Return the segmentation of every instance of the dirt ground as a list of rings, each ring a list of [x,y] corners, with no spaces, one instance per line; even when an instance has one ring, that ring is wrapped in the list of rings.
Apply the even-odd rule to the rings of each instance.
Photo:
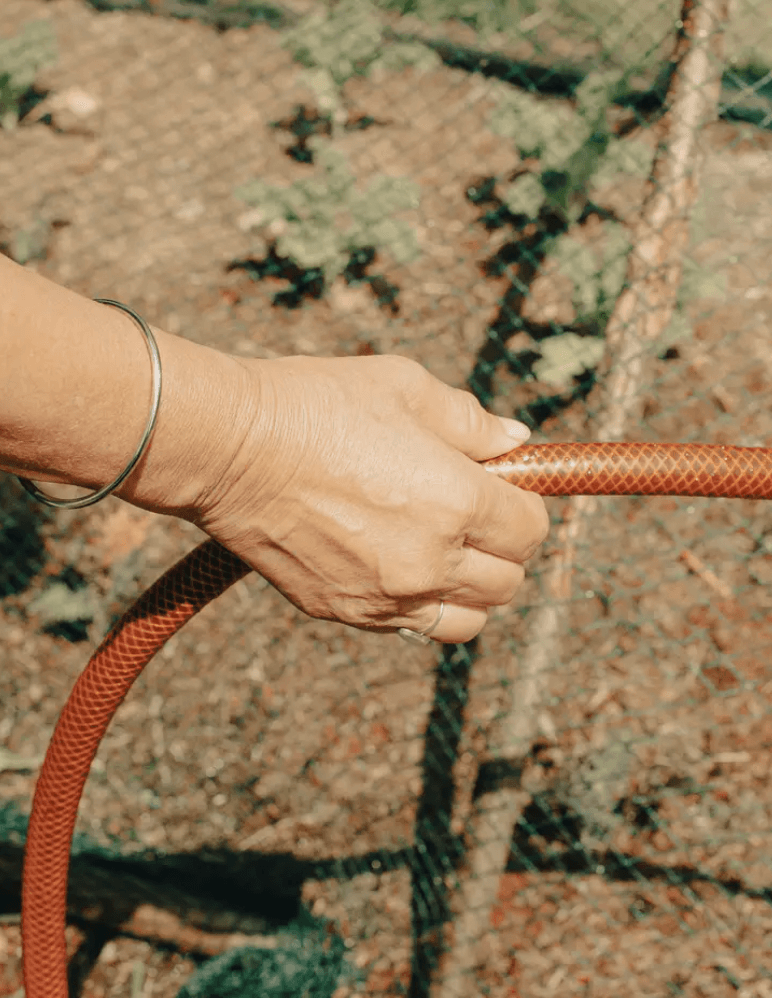
[[[513,834],[513,850],[481,948],[477,991],[497,998],[619,995],[772,996],[772,675],[772,519],[764,502],[615,499],[603,502],[564,607],[563,657],[548,675],[530,774],[535,803]],[[353,107],[383,123],[344,135],[339,144],[363,182],[373,171],[409,177],[422,187],[421,206],[410,216],[424,252],[409,267],[378,262],[382,274],[400,288],[398,316],[380,307],[368,288],[337,284],[321,299],[294,310],[271,307],[281,280],[256,281],[226,267],[256,246],[234,188],[259,175],[275,183],[307,176],[309,167],[286,157],[289,136],[270,125],[312,99],[277,31],[263,24],[220,33],[202,24],[135,13],[99,13],[80,0],[3,0],[0,36],[39,16],[52,20],[59,60],[39,76],[52,118],[0,133],[0,222],[8,235],[39,227],[48,249],[28,265],[84,294],[123,300],[160,327],[233,353],[267,359],[297,353],[340,356],[371,351],[412,356],[449,384],[465,385],[508,282],[480,271],[505,236],[486,232],[464,192],[475,178],[510,171],[517,159],[510,144],[484,126],[493,99],[486,79],[444,66],[419,78],[409,69],[378,82],[355,80],[346,91]],[[257,575],[248,577],[175,636],[142,675],[105,737],[84,794],[76,829],[92,844],[128,857],[194,857],[186,890],[219,861],[229,905],[270,935],[291,919],[298,901],[345,941],[347,970],[335,996],[428,994],[410,924],[432,928],[431,883],[439,898],[453,869],[415,860],[433,817],[443,775],[468,773],[517,668],[529,611],[540,604],[548,541],[517,603],[496,611],[467,660],[303,616]],[[202,538],[197,529],[108,500],[89,510],[47,516],[9,479],[1,481],[3,508],[29,525],[31,549],[16,534],[3,541],[10,595],[0,601],[0,803],[27,814],[39,763],[68,690],[116,611]],[[694,335],[650,364],[645,424],[631,429],[632,437],[761,445],[771,441],[772,163],[769,134],[719,122],[711,128],[692,258],[727,283],[724,294],[695,296],[688,306]],[[172,998],[199,961],[156,940],[123,933],[98,943],[83,998]],[[12,880],[0,884],[0,996],[20,994],[18,896]],[[545,817],[551,800],[565,829],[600,801],[608,802],[600,844],[582,842]],[[586,437],[587,407],[582,401],[542,425],[534,440]],[[494,411],[511,415],[534,390],[498,370]],[[66,628],[45,596],[70,578],[83,610]],[[460,692],[443,718],[434,687],[471,663],[468,703]],[[530,313],[537,318],[569,309],[555,282],[534,285]],[[589,757],[606,789],[559,791]],[[641,191],[633,185],[608,197],[623,214],[635,212]],[[149,872],[145,903],[171,907]],[[627,768],[611,773],[612,748],[629,746]],[[20,839],[9,833],[2,855],[18,865]],[[461,832],[465,815],[457,811],[449,824]],[[74,949],[84,927],[68,929]]]

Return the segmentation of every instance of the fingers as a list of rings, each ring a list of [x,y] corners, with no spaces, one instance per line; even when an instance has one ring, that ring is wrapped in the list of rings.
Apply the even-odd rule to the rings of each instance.
[[[478,635],[487,623],[488,609],[459,605],[444,600],[442,617],[436,627],[431,627],[439,615],[440,603],[436,602],[424,606],[399,626],[408,628],[419,635],[429,629],[427,636],[431,641],[439,643],[466,643]]]
[[[421,366],[407,361],[408,366],[403,375],[411,382],[408,401],[414,412],[421,417],[422,423],[438,437],[476,462],[480,462],[506,453],[529,438],[531,432],[525,424],[509,419],[504,419],[486,411],[474,395],[467,391],[451,387],[435,378]]]
[[[498,478],[491,472],[479,468],[480,473],[479,486],[476,491],[466,530],[466,544],[501,558],[521,563],[531,558],[547,536],[549,529],[549,517],[543,499],[534,493],[525,491]]]
[[[423,604],[420,610],[409,614],[410,622],[398,625],[420,632],[431,626],[437,615],[440,599],[445,603],[441,620],[429,635],[432,640],[443,642],[467,642],[478,634],[487,621],[488,607],[506,604],[512,600],[524,577],[523,563],[532,557],[548,534],[549,518],[542,498],[514,487],[483,468],[471,466],[462,470],[468,477],[466,493],[469,504],[464,542],[459,561],[452,569],[452,579],[437,595],[438,602]],[[447,386],[418,365],[407,362],[401,372],[409,406],[424,426],[440,439],[476,463],[509,452],[530,436],[527,427],[512,420],[504,420],[486,411],[471,393]]]
[[[471,606],[490,606],[505,605],[511,601],[522,584],[526,571],[521,563],[496,557],[471,547],[463,547],[458,567],[453,573],[454,581],[444,587],[436,596],[459,604]]]
[[[422,423],[440,439],[478,463],[507,452],[529,438],[528,428],[514,420],[504,420],[486,411],[474,396],[465,391],[452,388],[435,378],[421,366],[401,358],[391,358],[397,360],[410,407],[420,416]],[[494,472],[481,468],[468,470],[474,487],[468,519],[466,543],[490,554],[516,562],[529,560],[544,540],[549,528],[549,519],[542,499],[534,494],[525,492],[496,477]]]
[[[431,628],[427,635],[433,640],[441,642],[463,643],[469,641],[481,631],[487,621],[489,607],[508,604],[522,584],[525,573],[522,565],[496,558],[472,548],[465,548],[458,572],[461,581],[455,586],[449,585],[446,591],[438,595],[438,601],[424,604],[417,610],[408,614],[407,623],[396,623],[397,627],[406,627],[421,634]],[[439,622],[433,626],[439,614],[440,598],[444,606]]]
[[[243,408],[251,416],[228,467],[227,481],[209,494],[197,523],[263,574],[297,606],[314,618],[336,620],[364,629],[387,632],[403,627],[419,631],[432,625],[444,600],[443,616],[431,636],[435,641],[468,642],[484,627],[489,606],[508,604],[523,580],[523,565],[546,536],[547,516],[541,499],[510,485],[477,463],[507,453],[528,434],[522,427],[516,436],[507,435],[505,422],[486,412],[469,393],[447,387],[416,363],[401,357],[365,358],[285,357],[251,368]]]

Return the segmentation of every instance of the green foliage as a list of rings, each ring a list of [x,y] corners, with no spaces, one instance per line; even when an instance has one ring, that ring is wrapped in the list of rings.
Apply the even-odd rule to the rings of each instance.
[[[522,158],[538,160],[539,172],[534,174],[542,188],[539,192],[532,179],[520,177],[503,189],[502,198],[511,211],[535,217],[545,206],[560,213],[568,223],[576,221],[587,203],[590,193],[599,191],[621,173],[645,173],[650,165],[651,153],[643,143],[617,139],[607,125],[607,110],[624,84],[619,72],[596,72],[588,75],[576,90],[574,103],[544,99],[518,89],[499,89],[497,105],[490,115],[489,124],[493,131],[512,140]]]
[[[607,319],[624,283],[630,243],[623,226],[606,221],[602,250],[598,253],[568,234],[560,235],[553,244],[551,259],[556,262],[561,273],[571,278],[573,285],[572,300],[579,322],[599,325]],[[569,387],[574,377],[598,364],[605,348],[601,339],[566,333],[542,341],[538,346],[543,357],[533,365],[533,372],[540,381],[562,388]],[[659,344],[662,351],[692,337],[692,325],[683,308],[690,302],[708,298],[724,300],[727,294],[726,277],[685,258],[683,265],[683,274],[677,305],[667,329],[662,334]]]
[[[13,128],[18,121],[20,101],[33,84],[38,70],[56,60],[56,43],[50,23],[46,20],[36,20],[25,25],[16,36],[0,39],[0,127]]]
[[[16,804],[10,800],[0,804],[0,844],[9,843],[16,845],[23,845],[26,839],[29,819],[28,815],[21,812]],[[119,847],[109,848],[98,843],[88,835],[76,830],[73,835],[71,855],[76,856],[82,854],[97,856],[104,859],[117,859],[121,854]],[[42,758],[32,760],[32,767],[35,768],[42,763]],[[29,767],[20,765],[12,767],[20,769]]]
[[[9,800],[0,804],[0,843],[11,843],[22,846],[26,838],[28,822],[28,817],[22,813],[14,802]]]
[[[326,924],[315,919],[304,910],[301,915],[278,935],[276,947],[261,949],[250,947],[237,948],[208,961],[189,979],[178,993],[177,998],[301,998],[331,998],[341,980],[353,976],[345,961],[345,947],[339,936],[330,933]]]
[[[619,224],[609,221],[603,223],[603,239],[591,247],[568,233],[563,233],[553,241],[550,258],[563,275],[570,278],[573,286],[572,299],[578,323],[602,329],[624,284],[630,243],[626,230]],[[605,347],[603,339],[596,336],[581,336],[570,332],[544,339],[538,344],[542,357],[533,366],[533,373],[539,380],[560,388],[570,387],[575,377],[596,366],[602,358]]]
[[[623,174],[641,177],[647,176],[652,168],[653,152],[650,146],[638,139],[626,139],[622,140],[612,139],[608,144],[605,154],[599,163],[592,176],[589,190],[591,194],[596,194],[616,181]]]
[[[331,9],[317,11],[311,14],[285,36],[284,44],[292,53],[295,59],[308,67],[325,69],[335,84],[340,87],[350,77],[363,73],[377,57],[382,43],[383,27],[375,9],[365,0],[346,0]]]
[[[574,333],[566,333],[543,340],[538,346],[542,355],[541,359],[535,362],[532,368],[534,375],[539,381],[561,388],[570,387],[575,376],[581,375],[585,371],[593,368],[601,361],[605,348],[604,340],[598,337],[582,337]]]
[[[430,23],[435,24],[443,20],[455,19],[467,24],[484,36],[490,33],[504,31],[515,27],[524,14],[532,14],[536,8],[535,2],[513,2],[513,0],[381,0],[381,6],[387,9],[394,10],[401,14],[413,14]]]
[[[537,160],[530,171],[503,185],[499,195],[512,214],[544,224],[543,251],[573,283],[572,301],[579,324],[600,329],[605,323],[624,284],[630,240],[622,226],[606,220],[603,238],[592,248],[570,232],[590,204],[590,195],[598,195],[622,174],[645,175],[649,170],[653,153],[644,143],[617,139],[607,124],[607,111],[623,84],[622,75],[617,71],[591,73],[579,84],[573,102],[546,100],[520,90],[500,88],[497,106],[489,119],[494,131],[513,140],[522,159]],[[596,365],[604,351],[601,340],[571,333],[541,341],[542,358],[532,369],[539,379],[558,386],[570,386],[573,377]],[[561,223],[555,232],[554,217]]]
[[[606,115],[608,108],[623,87],[623,77],[619,72],[598,72],[590,73],[577,88],[573,106],[562,100],[546,99],[516,88],[499,88],[497,96],[497,105],[490,114],[489,125],[497,134],[512,139],[521,156],[538,158],[543,169],[550,170],[565,169],[570,160],[598,134],[607,134]],[[632,169],[636,158],[630,153],[617,153],[619,168]]]
[[[389,41],[386,37],[386,26],[378,9],[368,0],[342,0],[331,8],[311,13],[284,37],[284,46],[291,51],[295,59],[307,67],[306,80],[316,94],[322,111],[335,111],[340,105],[340,91],[347,80],[354,76],[366,76],[372,73],[398,70],[408,66],[431,70],[440,63],[439,56],[420,43]]]
[[[440,66],[442,61],[439,55],[419,42],[392,42],[385,47],[377,59],[370,66],[368,72],[373,75],[389,72],[398,72],[408,67],[412,67],[422,72],[430,71]]]
[[[95,600],[92,592],[87,588],[74,590],[63,582],[53,582],[29,603],[29,610],[40,617],[42,623],[46,626],[67,621],[91,620],[95,612]]]
[[[514,41],[527,37],[538,42],[544,26],[549,25],[549,35],[585,48],[590,44],[597,49],[597,63],[618,68],[645,70],[657,65],[672,43],[673,28],[681,5],[680,0],[640,0],[636,3],[623,4],[618,0],[379,0],[380,6],[404,14],[412,14],[431,24],[450,19],[459,20],[478,31],[483,40],[494,33],[503,33]],[[740,0],[751,6],[755,0]],[[758,7],[753,12],[758,22]]]
[[[589,132],[588,124],[570,107],[563,101],[542,99],[524,91],[513,89],[508,92],[500,94],[497,105],[491,113],[488,120],[489,125],[494,132],[513,141],[523,158],[536,157],[544,169],[558,168],[586,142]]]
[[[573,0],[569,3],[563,0],[559,5],[563,14],[561,27],[575,36],[582,35],[596,40],[600,46],[600,59],[608,65],[642,71],[659,63],[672,47],[675,24],[680,12],[681,0],[650,0],[644,3],[621,3],[617,0]],[[568,25],[569,20],[574,20],[573,26]]]
[[[576,89],[574,95],[578,114],[593,128],[597,127],[599,123],[604,122],[607,108],[623,88],[623,74],[615,70],[599,70],[588,74]]]
[[[502,190],[502,199],[511,212],[516,215],[525,215],[529,217],[536,217],[546,200],[546,193],[543,185],[537,177],[529,173],[518,177]]]
[[[596,251],[567,233],[560,236],[554,242],[550,256],[563,274],[571,279],[574,287],[572,300],[579,322],[591,322],[599,316],[607,317],[624,284],[630,242],[625,229],[617,223],[604,222],[604,236],[600,250]]]
[[[399,211],[419,205],[419,187],[405,178],[375,177],[364,191],[358,188],[344,156],[319,139],[312,141],[321,175],[285,187],[275,186],[258,179],[236,190],[237,196],[260,211],[260,225],[280,224],[275,249],[280,256],[293,260],[304,269],[321,268],[328,283],[341,274],[355,251],[370,246],[387,250],[398,263],[407,263],[416,258],[420,251],[415,233],[405,221],[392,217]]]
[[[683,270],[677,305],[670,322],[660,338],[661,349],[665,350],[692,337],[693,330],[692,323],[687,314],[686,307],[690,302],[708,299],[726,300],[728,289],[726,274],[704,267],[687,256],[683,262]]]
[[[496,133],[513,140],[522,157],[537,157],[543,169],[558,169],[564,167],[596,133],[607,133],[606,118],[607,109],[623,88],[623,76],[618,72],[598,71],[589,74],[575,90],[573,106],[562,100],[546,99],[516,88],[498,88],[497,103],[489,118],[489,125]]]
[[[658,348],[663,352],[672,347],[692,337],[692,325],[688,318],[680,308],[676,308],[673,313],[670,321],[658,340]]]
[[[16,231],[10,241],[8,248],[9,256],[18,263],[24,265],[34,259],[45,259],[52,236],[52,225],[43,218],[37,217],[29,225]]]

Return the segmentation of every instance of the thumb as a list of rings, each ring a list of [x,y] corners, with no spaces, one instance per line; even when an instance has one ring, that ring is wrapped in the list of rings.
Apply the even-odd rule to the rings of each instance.
[[[443,385],[444,390],[438,404],[425,408],[425,417],[431,428],[439,437],[472,459],[479,462],[503,455],[530,438],[530,429],[523,423],[507,417],[501,417],[486,411],[474,395],[465,390],[453,388]]]

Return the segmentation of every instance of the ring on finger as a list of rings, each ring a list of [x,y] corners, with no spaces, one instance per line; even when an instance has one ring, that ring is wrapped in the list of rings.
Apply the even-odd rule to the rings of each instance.
[[[435,620],[425,629],[419,632],[406,627],[402,627],[397,630],[397,634],[407,642],[425,646],[429,644],[431,639],[429,635],[435,630],[443,618],[445,606],[445,602],[441,600],[438,614]]]

